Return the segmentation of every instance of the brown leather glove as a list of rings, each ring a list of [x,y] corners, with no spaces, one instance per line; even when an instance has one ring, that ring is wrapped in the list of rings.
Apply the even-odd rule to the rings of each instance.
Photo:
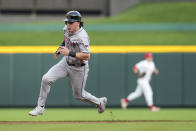
[[[141,74],[138,73],[137,77],[140,78],[142,78],[147,74],[144,72]]]

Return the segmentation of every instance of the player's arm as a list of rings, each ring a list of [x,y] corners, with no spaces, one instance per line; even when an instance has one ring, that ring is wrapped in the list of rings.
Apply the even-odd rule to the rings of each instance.
[[[65,40],[63,40],[63,41],[60,45],[58,49],[56,50],[55,54],[61,55],[60,54],[59,50],[61,46],[65,46]]]
[[[77,52],[71,51],[67,48],[63,46],[61,46],[59,50],[60,54],[62,54],[66,56],[70,56],[75,57],[78,59],[82,60],[86,60],[90,59],[90,54],[89,53]]]
[[[85,53],[77,52],[76,54],[76,58],[80,59],[81,60],[89,60],[90,58],[90,53]]]
[[[65,40],[63,40],[63,41],[60,45],[58,49],[56,51],[54,55],[54,58],[57,59],[60,54],[59,50],[61,46],[65,46]]]
[[[145,76],[147,74],[144,72],[140,74],[139,70],[136,65],[133,67],[133,71],[135,75],[139,78],[141,78]]]
[[[133,73],[137,75],[139,72],[138,68],[135,66],[133,68]]]

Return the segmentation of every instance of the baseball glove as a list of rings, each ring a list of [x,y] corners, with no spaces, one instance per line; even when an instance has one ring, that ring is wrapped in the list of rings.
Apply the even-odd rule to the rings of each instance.
[[[145,72],[141,73],[142,74],[138,73],[137,76],[138,78],[142,78],[147,74]]]
[[[59,49],[60,47],[56,50],[55,54],[57,55],[60,55]]]
[[[60,45],[58,49],[57,49],[55,53],[56,55],[60,55],[60,54],[59,50],[61,46],[65,46],[65,40],[63,40],[63,41]]]

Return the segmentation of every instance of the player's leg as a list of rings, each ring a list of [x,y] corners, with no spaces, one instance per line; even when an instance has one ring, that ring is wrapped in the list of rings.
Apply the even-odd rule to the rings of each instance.
[[[126,109],[128,105],[129,102],[141,96],[142,94],[142,90],[139,84],[138,84],[135,91],[131,93],[126,97],[128,98],[121,99],[121,107],[124,109]]]
[[[149,83],[147,82],[146,82],[143,87],[144,94],[146,102],[148,106],[151,111],[155,112],[160,110],[160,108],[154,106],[153,101],[153,92],[151,87]]]
[[[53,66],[47,73],[43,75],[41,85],[40,91],[40,95],[38,101],[37,105],[38,104],[40,106],[41,106],[45,105],[46,99],[49,92],[50,92],[51,84],[55,82],[56,80],[66,77],[68,73],[67,72],[65,66],[61,60],[60,62]]]
[[[137,85],[137,87],[135,91],[129,94],[127,98],[129,102],[130,101],[131,101],[141,96],[142,94],[141,86],[139,85]]]
[[[99,111],[99,113],[100,113],[104,112],[107,101],[107,98],[106,97],[100,98],[98,98],[94,96],[85,90],[86,82],[88,76],[88,72],[89,70],[87,66],[83,66],[85,67],[81,67],[80,70],[75,71],[74,68],[69,71],[73,73],[69,73],[70,78],[72,85],[73,94],[76,99],[80,99],[81,100],[92,104],[98,107]]]
[[[37,107],[33,110],[30,112],[29,111],[29,115],[30,115],[34,116],[43,114],[46,101],[49,91],[50,93],[51,84],[55,82],[58,79],[63,78],[67,76],[67,72],[65,67],[63,59],[62,60],[51,68],[50,69],[47,73],[43,75],[41,84],[40,93],[37,104]]]
[[[150,83],[145,82],[147,83],[144,83],[143,87],[144,95],[146,102],[148,106],[152,106],[153,104],[153,93],[150,85],[148,84]]]

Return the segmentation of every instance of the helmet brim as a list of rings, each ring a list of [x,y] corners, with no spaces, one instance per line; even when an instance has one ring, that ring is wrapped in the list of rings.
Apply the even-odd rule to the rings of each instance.
[[[80,22],[78,20],[66,18],[64,21],[67,22]]]

